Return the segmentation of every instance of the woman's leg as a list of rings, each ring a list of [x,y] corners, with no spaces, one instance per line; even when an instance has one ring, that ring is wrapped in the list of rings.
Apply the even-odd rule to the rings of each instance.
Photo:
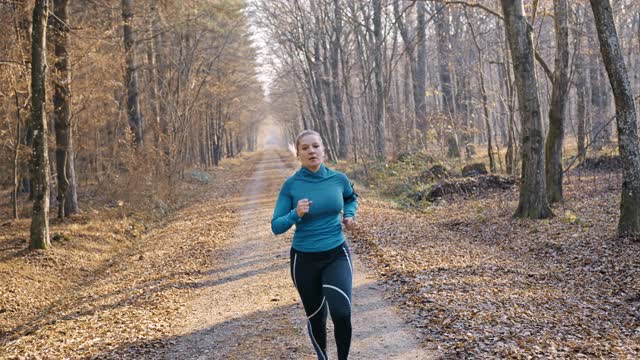
[[[351,322],[351,303],[352,281],[352,266],[349,252],[347,247],[344,245],[333,261],[323,270],[322,275],[323,292],[329,307],[329,311],[334,325],[334,331],[339,359],[344,360],[348,358],[351,340],[352,331]]]
[[[304,256],[292,249],[290,261],[291,271],[291,276],[300,296],[307,318],[307,329],[313,346],[317,354],[319,360],[327,360],[326,347],[326,333],[327,305],[322,290],[321,273],[319,264],[302,259]]]

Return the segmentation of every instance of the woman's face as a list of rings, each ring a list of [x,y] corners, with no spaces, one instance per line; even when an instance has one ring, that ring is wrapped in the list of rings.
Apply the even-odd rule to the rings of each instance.
[[[319,136],[312,134],[301,137],[298,147],[298,155],[301,165],[315,172],[319,169],[324,160],[324,147],[322,141]]]

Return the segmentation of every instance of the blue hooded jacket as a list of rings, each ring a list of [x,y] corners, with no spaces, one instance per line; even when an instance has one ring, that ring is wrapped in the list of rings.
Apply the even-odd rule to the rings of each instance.
[[[340,218],[340,211],[344,212],[344,217],[354,217],[358,206],[356,194],[346,175],[342,172],[331,170],[323,164],[315,173],[303,167],[285,181],[280,191],[275,207],[271,224],[273,233],[277,235],[285,232],[296,224],[292,247],[296,250],[304,252],[317,252],[332,249],[342,244],[344,240]],[[308,213],[301,218],[297,215],[296,208],[298,201],[305,198],[312,202]]]

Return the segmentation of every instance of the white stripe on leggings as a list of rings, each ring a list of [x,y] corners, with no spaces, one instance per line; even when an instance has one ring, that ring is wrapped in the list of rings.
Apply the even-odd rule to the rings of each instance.
[[[347,251],[344,246],[342,248],[347,258],[349,265],[351,273],[353,274],[353,270],[350,257],[349,256],[347,252]]]
[[[295,270],[296,270],[297,254],[296,252],[294,255],[293,267],[292,271],[294,284],[297,290],[297,284]]]
[[[322,350],[319,346],[313,334],[313,332],[310,319],[309,321],[308,319],[308,329],[311,336],[313,342],[315,346],[319,351],[322,356],[322,360],[326,360],[326,356]]]
[[[339,292],[345,297],[348,302],[350,307],[351,307],[351,302],[349,298],[342,290],[337,287],[330,285],[324,285],[323,283],[323,287],[331,288]]]
[[[325,301],[325,297],[323,297],[322,301],[318,309],[311,315],[306,318],[310,319],[314,316],[321,310],[323,306]]]

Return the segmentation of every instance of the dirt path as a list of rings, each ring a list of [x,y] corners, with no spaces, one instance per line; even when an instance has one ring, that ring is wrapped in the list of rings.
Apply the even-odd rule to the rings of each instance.
[[[269,224],[274,202],[281,184],[295,169],[275,151],[266,151],[257,166],[251,180],[241,196],[236,200],[237,214],[241,220],[233,236],[222,251],[211,260],[214,265],[202,294],[190,306],[190,315],[184,319],[182,334],[173,339],[169,359],[315,359],[305,331],[305,318],[289,276],[288,255],[292,232],[278,238],[271,233]],[[426,359],[432,357],[418,345],[416,333],[402,322],[395,310],[384,298],[380,288],[356,257],[354,261],[355,271],[353,296],[354,336],[351,355],[355,359]],[[333,337],[329,336],[329,358],[336,358]]]

